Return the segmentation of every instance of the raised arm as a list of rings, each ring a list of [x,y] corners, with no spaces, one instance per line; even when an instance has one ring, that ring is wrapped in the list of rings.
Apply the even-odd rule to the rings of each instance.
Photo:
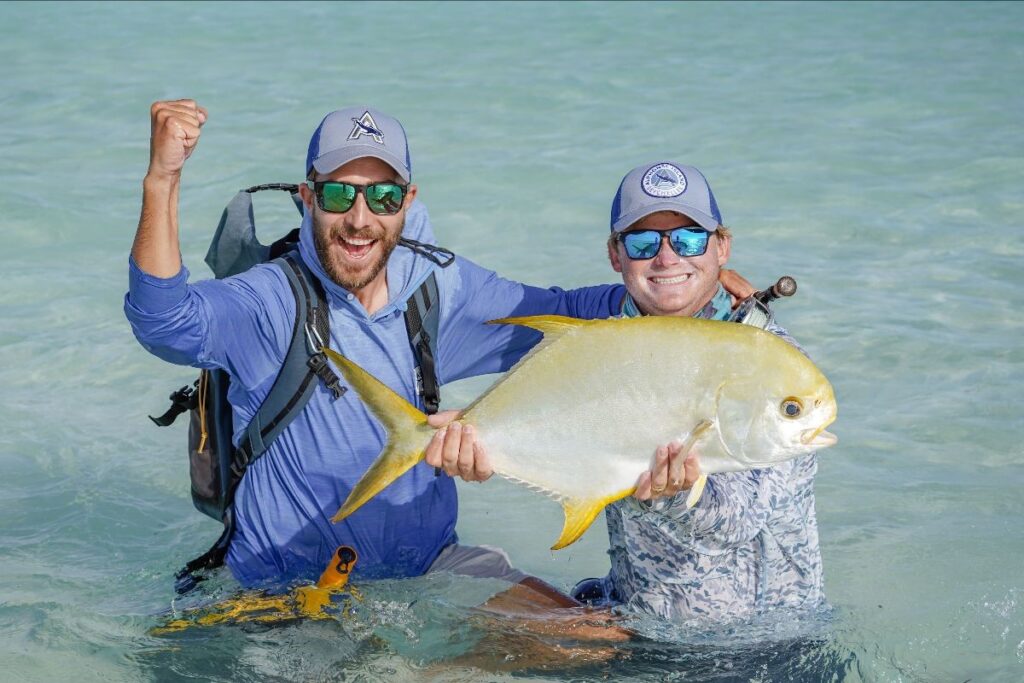
[[[294,316],[294,303],[284,277],[275,267],[258,267],[241,276],[220,280],[207,280],[188,284],[188,272],[180,260],[178,204],[182,166],[197,146],[200,130],[207,118],[206,111],[192,100],[154,103],[151,108],[151,137],[150,162],[143,186],[142,210],[129,265],[129,291],[123,307],[135,334],[146,350],[169,362],[206,367],[222,367],[247,386],[253,386],[278,369],[279,360],[290,337],[290,316]]]
[[[165,102],[155,102],[151,108],[150,163],[143,184],[143,201],[140,219],[132,250],[133,260],[145,273],[163,278],[169,278],[179,274],[181,263],[178,233],[178,207],[181,170],[198,143],[201,127],[207,119],[207,111],[191,99]]]

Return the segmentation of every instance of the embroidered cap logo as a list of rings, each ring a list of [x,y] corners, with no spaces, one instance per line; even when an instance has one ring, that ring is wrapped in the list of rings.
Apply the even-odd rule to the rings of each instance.
[[[687,184],[686,178],[681,169],[670,163],[660,163],[650,168],[644,175],[641,182],[644,192],[653,197],[666,198],[678,196],[686,190]]]
[[[372,137],[375,142],[382,145],[384,144],[384,134],[378,127],[369,111],[365,111],[363,115],[357,119],[353,117],[354,126],[347,140],[352,141],[356,140],[365,135]]]

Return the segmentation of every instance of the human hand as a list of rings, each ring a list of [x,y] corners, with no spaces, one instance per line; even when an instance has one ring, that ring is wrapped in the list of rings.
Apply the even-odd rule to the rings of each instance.
[[[157,101],[151,107],[151,136],[149,176],[163,179],[179,177],[182,167],[194,150],[198,142],[201,128],[207,120],[207,111],[191,99],[172,101]]]
[[[719,281],[727,292],[731,295],[734,307],[741,301],[755,293],[757,291],[755,287],[735,270],[727,269],[721,269],[719,275]]]
[[[700,477],[700,462],[696,451],[692,450],[687,454],[681,452],[683,444],[679,442],[674,442],[656,449],[654,462],[649,470],[643,473],[638,479],[634,497],[640,500],[649,500],[674,496],[680,492],[689,490]]]
[[[459,476],[464,480],[470,482],[481,482],[490,478],[494,473],[485,450],[475,439],[475,428],[471,425],[464,425],[457,420],[460,411],[443,411],[428,417],[428,424],[438,429],[428,445],[425,454],[425,460],[429,465],[443,469],[449,476]]]

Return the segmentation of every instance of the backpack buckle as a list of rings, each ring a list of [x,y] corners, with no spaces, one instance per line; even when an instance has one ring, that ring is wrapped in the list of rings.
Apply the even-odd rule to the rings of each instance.
[[[338,377],[329,366],[326,355],[320,352],[310,357],[307,363],[308,366],[332,394],[332,400],[337,400],[347,391],[347,387],[342,386]]]

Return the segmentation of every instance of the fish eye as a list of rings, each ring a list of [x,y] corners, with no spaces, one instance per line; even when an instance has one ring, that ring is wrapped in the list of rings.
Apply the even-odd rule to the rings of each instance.
[[[803,406],[800,400],[794,397],[789,397],[784,399],[780,407],[783,416],[792,419],[799,417],[803,410]]]

